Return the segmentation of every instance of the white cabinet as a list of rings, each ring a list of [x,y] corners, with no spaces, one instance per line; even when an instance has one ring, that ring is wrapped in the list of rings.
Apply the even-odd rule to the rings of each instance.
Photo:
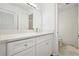
[[[53,39],[54,39],[53,34],[51,34],[47,35],[41,36],[36,39],[36,45],[37,43],[36,48],[36,55],[39,56],[48,56],[52,54],[53,52],[53,47],[52,43]]]
[[[41,43],[36,46],[36,55],[39,56],[49,56],[50,55],[49,52],[49,41],[45,41],[44,43]]]
[[[33,39],[29,39],[18,41],[12,42],[7,44],[7,55],[14,55],[25,50],[29,49],[35,45],[35,38],[31,38]]]
[[[17,41],[9,42],[5,44],[0,45],[0,55],[14,56],[50,56],[52,54],[53,50],[52,45],[53,47],[52,43],[53,39],[53,34],[48,34],[46,35],[41,35],[39,36],[26,39],[24,39]]]

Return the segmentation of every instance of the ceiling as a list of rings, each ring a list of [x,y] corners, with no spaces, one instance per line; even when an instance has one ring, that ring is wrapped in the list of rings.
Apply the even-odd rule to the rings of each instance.
[[[77,3],[58,3],[58,7],[59,9],[68,8],[72,7],[77,5]]]
[[[27,10],[32,9],[34,9],[26,3],[12,3],[12,5],[14,5]]]

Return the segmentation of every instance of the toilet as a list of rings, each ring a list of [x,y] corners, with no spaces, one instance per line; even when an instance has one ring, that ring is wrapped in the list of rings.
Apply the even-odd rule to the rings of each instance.
[[[61,56],[78,56],[79,54],[79,49],[75,48],[74,46],[65,44],[61,41],[59,41],[59,51]]]

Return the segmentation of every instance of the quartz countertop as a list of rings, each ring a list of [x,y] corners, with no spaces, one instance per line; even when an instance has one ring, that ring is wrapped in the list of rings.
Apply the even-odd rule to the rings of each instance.
[[[43,35],[49,34],[53,34],[53,32],[34,32],[30,33],[22,33],[10,34],[1,34],[0,37],[0,44],[2,43],[13,42],[11,41],[21,40],[25,38],[28,39],[26,38],[30,38]]]

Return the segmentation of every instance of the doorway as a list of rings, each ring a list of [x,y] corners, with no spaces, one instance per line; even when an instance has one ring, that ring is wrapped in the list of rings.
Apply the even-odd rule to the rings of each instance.
[[[73,51],[70,50],[70,49],[72,49],[72,48],[76,50],[76,48],[78,48],[78,4],[77,3],[58,3],[58,41],[59,41],[58,43],[59,43],[59,54],[60,52],[66,52],[66,53],[63,53],[63,55],[72,55],[72,53],[71,52],[73,52],[74,53]],[[76,53],[74,54],[73,55],[78,55]],[[69,50],[72,51],[69,53]],[[68,50],[66,51],[66,49]],[[69,50],[68,49],[69,49]],[[68,52],[68,53],[67,53]]]

